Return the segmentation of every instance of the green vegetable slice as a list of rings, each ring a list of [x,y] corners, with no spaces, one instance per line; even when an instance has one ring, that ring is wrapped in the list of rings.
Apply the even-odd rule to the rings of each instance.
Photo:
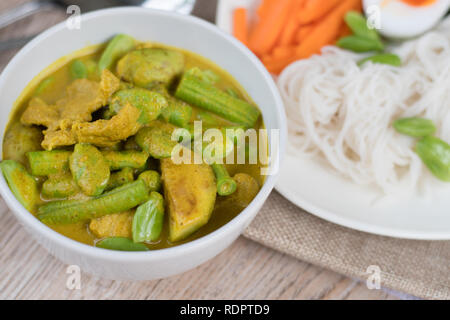
[[[396,120],[393,125],[396,130],[400,133],[414,137],[422,137],[436,133],[436,128],[432,120],[421,118],[413,117],[411,118],[404,118]]]
[[[97,242],[94,246],[105,249],[123,251],[149,251],[149,250],[144,244],[140,243],[136,243],[131,240],[131,239],[123,237],[108,237],[110,238],[105,238]]]
[[[359,67],[360,66],[369,61],[373,63],[385,64],[394,66],[399,67],[402,63],[400,57],[394,54],[385,53],[387,54],[382,54],[374,55],[370,57],[363,59],[358,62]]]
[[[133,240],[135,242],[156,241],[160,236],[163,227],[164,217],[164,200],[161,194],[157,192],[151,192],[150,196],[148,201],[138,207],[135,214],[133,218],[132,228]]]
[[[450,145],[444,141],[438,138],[431,136],[427,136],[418,141],[415,150],[424,163],[433,174],[436,177],[441,180],[446,182],[450,182]]]

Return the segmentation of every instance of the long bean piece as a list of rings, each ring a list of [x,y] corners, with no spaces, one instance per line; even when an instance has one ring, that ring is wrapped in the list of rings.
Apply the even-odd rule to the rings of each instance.
[[[141,151],[126,150],[124,151],[102,151],[103,156],[105,160],[109,166],[111,170],[117,170],[125,168],[132,168],[139,169],[145,167],[147,160],[149,156],[147,152]]]
[[[232,194],[236,191],[237,185],[235,181],[230,176],[226,168],[223,164],[212,164],[211,166],[213,170],[216,177],[217,191],[218,194],[222,196],[227,196]]]
[[[126,167],[119,171],[112,173],[111,174],[107,185],[105,190],[110,190],[125,184],[128,183],[132,182],[134,180],[133,169],[129,167]]]
[[[39,176],[44,176],[52,174],[57,174],[69,171],[69,158],[72,152],[63,150],[53,150],[51,151],[36,151],[28,152],[27,155],[29,162],[32,175]]]
[[[52,176],[43,183],[42,188],[42,195],[46,198],[51,199],[60,198],[65,198],[76,193],[80,191],[80,190],[77,184],[74,180],[71,174],[69,172],[60,175]]]
[[[149,189],[141,179],[114,189],[99,196],[86,200],[66,200],[51,202],[38,208],[38,218],[42,221],[49,224],[69,224],[81,221],[97,218],[105,215],[128,210],[148,200]]]
[[[205,82],[193,75],[188,73],[185,73],[180,82],[175,93],[176,97],[189,103],[200,107],[217,114],[230,121],[249,127],[253,127],[260,116],[260,111],[254,106],[243,100],[233,97],[212,85]]]

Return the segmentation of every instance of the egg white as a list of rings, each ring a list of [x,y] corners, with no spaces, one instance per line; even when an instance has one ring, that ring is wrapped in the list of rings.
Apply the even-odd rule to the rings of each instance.
[[[433,3],[426,6],[411,6],[399,0],[363,0],[363,7],[368,20],[374,22],[375,26],[382,35],[389,38],[401,39],[415,37],[433,28],[443,17],[448,11],[450,7],[450,0],[437,0]]]

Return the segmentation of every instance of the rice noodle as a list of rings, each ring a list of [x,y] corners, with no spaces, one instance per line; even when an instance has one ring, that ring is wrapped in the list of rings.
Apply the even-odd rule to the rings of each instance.
[[[317,160],[322,160],[338,172],[359,184],[376,184],[387,194],[403,190],[425,190],[430,183],[436,183],[413,150],[415,140],[397,133],[391,125],[395,119],[414,116],[432,119],[438,127],[437,136],[450,143],[450,22],[448,18],[439,28],[417,39],[405,43],[390,50],[401,57],[403,64],[400,68],[379,64],[366,63],[361,69],[356,63],[362,56],[331,46],[323,48],[321,55],[298,61],[287,67],[279,77],[277,81],[288,114],[290,148],[289,152],[296,156],[311,155]]]

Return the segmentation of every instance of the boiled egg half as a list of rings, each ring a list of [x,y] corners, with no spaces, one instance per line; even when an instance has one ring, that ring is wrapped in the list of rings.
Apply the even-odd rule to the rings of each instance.
[[[363,8],[370,24],[380,32],[384,36],[390,38],[403,39],[417,36],[433,28],[444,16],[450,8],[450,0],[363,0]]]

